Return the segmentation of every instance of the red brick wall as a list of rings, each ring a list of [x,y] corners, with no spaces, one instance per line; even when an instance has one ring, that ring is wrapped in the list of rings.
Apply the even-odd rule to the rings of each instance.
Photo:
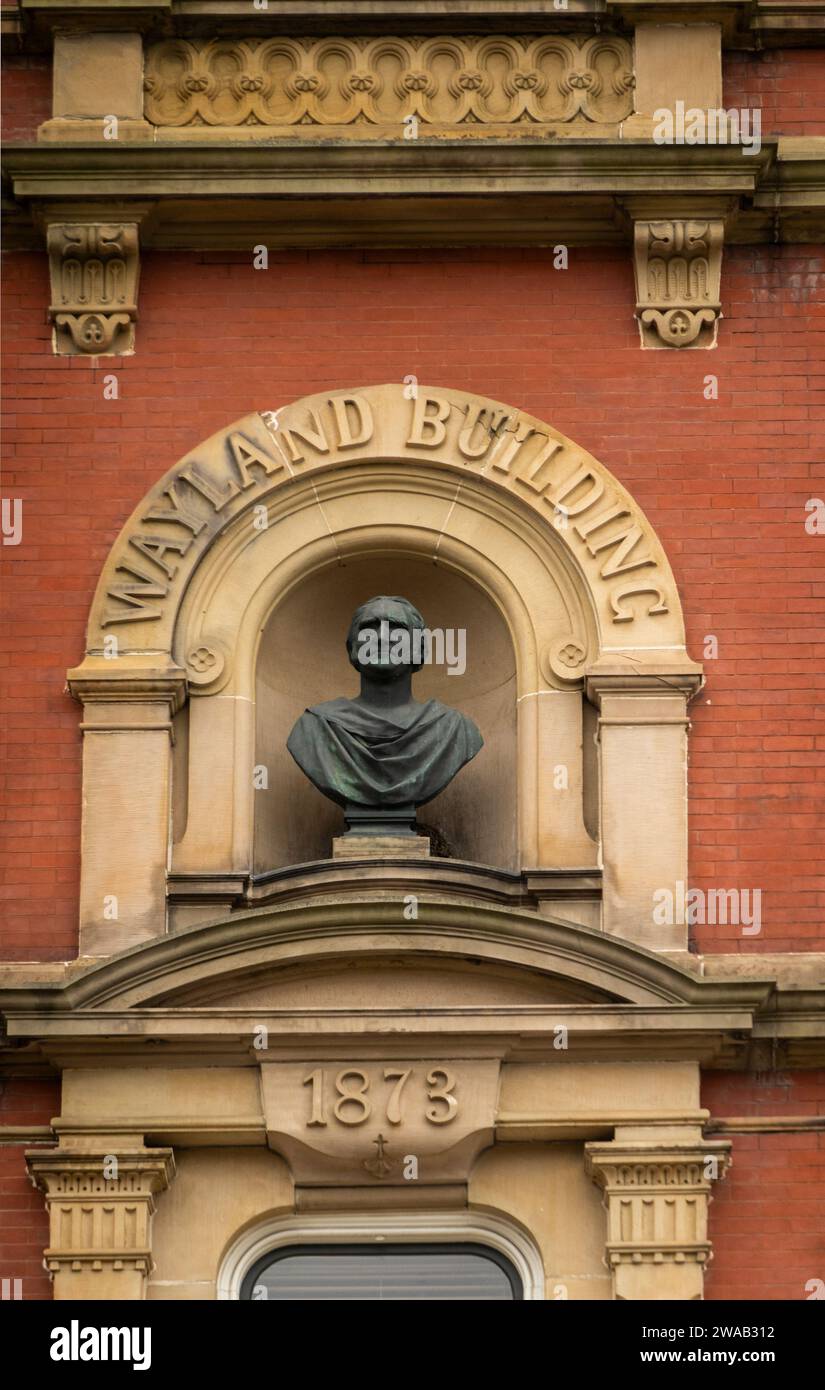
[[[23,1299],[48,1299],[52,1297],[52,1285],[42,1263],[49,1236],[49,1223],[43,1195],[31,1185],[23,1154],[30,1144],[0,1146],[0,1278],[21,1279]],[[0,1125],[39,1126],[46,1124],[60,1111],[59,1083],[47,1080],[27,1081],[0,1080]]]
[[[820,49],[772,49],[750,53],[727,52],[723,56],[723,104],[726,109],[759,108],[761,112],[761,131],[763,137],[770,135],[820,135],[825,133],[825,57]]]
[[[714,1253],[706,1283],[707,1299],[805,1300],[811,1296],[804,1286],[812,1279],[825,1280],[825,1133],[781,1134],[739,1135],[733,1136],[733,1165],[726,1178],[715,1186],[709,1224]],[[702,1102],[716,1118],[751,1116],[825,1116],[825,1070],[772,1076],[762,1085],[742,1074],[708,1073],[703,1078]]]
[[[719,659],[706,661],[708,687],[694,707],[691,753],[691,883],[699,888],[763,888],[761,936],[744,937],[739,926],[698,926],[695,937],[702,950],[821,950],[825,891],[821,860],[821,817],[825,808],[823,684],[825,645],[825,538],[805,533],[805,502],[825,493],[823,410],[825,258],[816,247],[772,247],[726,251],[719,347],[713,352],[639,351],[630,256],[623,250],[573,249],[568,271],[554,271],[549,251],[273,254],[268,272],[251,269],[251,255],[149,253],[144,256],[136,356],[99,363],[51,356],[47,321],[48,279],[43,256],[13,252],[6,257],[5,333],[7,398],[5,490],[25,500],[24,544],[2,551],[11,621],[4,649],[9,758],[3,845],[6,907],[0,958],[63,958],[75,954],[80,800],[80,710],[64,692],[66,669],[81,659],[88,606],[108,549],[135,504],[161,474],[198,441],[251,409],[276,407],[306,393],[405,377],[486,393],[544,418],[600,458],[632,492],[657,528],[673,564],[685,606],[690,652],[701,660],[706,635],[718,637]],[[116,371],[121,398],[103,400],[103,376]],[[703,398],[707,373],[718,376],[719,399]]]
[[[35,139],[38,126],[50,118],[52,111],[52,72],[50,63],[43,58],[23,55],[4,57],[0,98],[3,136],[5,141],[29,141]]]

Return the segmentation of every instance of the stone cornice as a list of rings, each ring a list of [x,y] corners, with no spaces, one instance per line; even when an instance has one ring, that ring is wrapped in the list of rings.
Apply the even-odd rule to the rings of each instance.
[[[773,991],[770,980],[704,980],[650,951],[599,931],[526,912],[469,901],[456,903],[421,897],[416,922],[399,922],[398,901],[362,898],[339,903],[313,903],[241,912],[133,947],[76,975],[65,985],[0,990],[0,1009],[66,1013],[81,1008],[148,1007],[190,979],[192,970],[213,979],[215,970],[228,980],[234,970],[244,968],[263,949],[274,967],[306,952],[303,943],[316,943],[318,959],[341,950],[349,955],[363,950],[366,936],[374,938],[368,952],[374,952],[384,935],[393,950],[402,950],[402,939],[416,951],[424,935],[431,946],[438,940],[455,955],[466,954],[509,962],[513,951],[531,953],[531,967],[585,982],[622,1002],[654,1007],[684,1004],[751,1011],[760,1007]]]
[[[6,986],[0,993],[11,1066],[18,1048],[23,1068],[31,1045],[58,1065],[91,1065],[103,1052],[123,1063],[165,1062],[170,1058],[250,1065],[257,1059],[249,1039],[263,1019],[279,1056],[315,1048],[346,1048],[357,1033],[362,1049],[442,1046],[447,1035],[476,1055],[498,1055],[513,1060],[539,1059],[553,1052],[554,1029],[563,1021],[573,1040],[569,1060],[696,1059],[709,1066],[747,1067],[754,1047],[757,1062],[766,1048],[778,1049],[774,1064],[812,1066],[823,1060],[823,990],[777,990],[771,980],[701,978],[653,953],[594,930],[520,911],[421,899],[417,921],[400,923],[396,901],[364,900],[247,912],[161,938],[91,967],[60,984]],[[388,952],[454,960],[461,957],[543,973],[604,1002],[438,1008],[424,1016],[419,1008],[354,1009],[233,1007],[232,991],[298,961],[377,960]],[[205,986],[225,999],[223,1004],[202,1006],[197,999]],[[152,1048],[160,1039],[166,1043],[161,1057]]]
[[[149,144],[9,144],[2,160],[8,200],[6,247],[42,245],[41,225],[59,221],[139,221],[142,248],[251,248],[260,241],[271,247],[337,246],[628,244],[640,199],[651,217],[717,217],[725,222],[725,242],[810,241],[825,238],[825,139],[771,139],[750,158],[737,146],[657,145],[650,141],[566,137],[557,141],[489,138],[461,144],[426,137],[413,142],[348,140],[321,146],[295,139],[270,144],[178,141]]]
[[[455,24],[456,5],[448,0],[269,0],[266,12],[256,10],[248,0],[20,0],[3,11],[4,27],[29,51],[48,47],[53,31],[68,27],[76,30],[127,29],[155,37],[224,33],[275,34],[287,31],[356,33],[391,28],[400,32],[442,32]],[[627,31],[639,23],[719,23],[726,46],[738,48],[816,44],[825,38],[825,16],[816,0],[568,0],[567,11],[556,8],[553,0],[465,0],[461,8],[462,24],[468,31],[497,33],[507,29],[528,32],[570,28]]]

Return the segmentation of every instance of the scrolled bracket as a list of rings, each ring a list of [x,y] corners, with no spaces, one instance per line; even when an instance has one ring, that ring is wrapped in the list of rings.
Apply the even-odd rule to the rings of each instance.
[[[49,223],[46,232],[51,286],[50,320],[53,325],[53,351],[58,355],[118,356],[134,352],[134,324],[137,317],[137,292],[139,273],[138,222],[109,223],[85,221]]]
[[[709,348],[715,346],[721,312],[720,291],[724,222],[722,218],[673,218],[634,220],[634,264],[637,296],[636,315],[640,328],[643,348]]]

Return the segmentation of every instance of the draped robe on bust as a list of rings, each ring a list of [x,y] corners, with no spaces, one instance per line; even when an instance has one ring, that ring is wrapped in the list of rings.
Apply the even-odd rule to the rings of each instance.
[[[434,699],[397,711],[380,713],[356,700],[340,697],[306,709],[292,729],[286,746],[297,763],[318,789],[340,805],[357,804],[368,806],[421,805],[433,799],[478,752],[484,743],[474,723],[462,713]]]

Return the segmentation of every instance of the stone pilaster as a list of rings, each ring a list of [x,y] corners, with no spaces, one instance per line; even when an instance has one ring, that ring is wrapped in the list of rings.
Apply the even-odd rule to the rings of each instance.
[[[104,657],[87,658],[83,667],[69,672],[69,689],[84,705],[83,735],[84,813],[82,825],[82,855],[80,949],[83,955],[111,954],[158,935],[166,930],[166,870],[169,848],[172,783],[172,719],[186,697],[186,673],[173,667],[154,673],[139,670],[126,653],[109,661]]]
[[[145,1298],[146,1280],[152,1268],[151,1225],[157,1194],[167,1189],[176,1169],[172,1149],[114,1151],[105,1152],[51,1151],[33,1150],[26,1154],[32,1182],[45,1193],[50,1219],[50,1237],[43,1262],[54,1278],[54,1299],[132,1300]]]
[[[677,884],[687,880],[687,703],[701,685],[701,667],[687,662],[680,671],[662,668],[662,674],[638,675],[631,671],[593,670],[586,680],[587,696],[599,711],[598,736],[600,771],[600,821],[604,875],[603,928],[652,950],[679,951],[687,949],[687,927],[678,901]],[[672,911],[661,900],[668,890],[672,896]]]
[[[606,1261],[614,1279],[614,1298],[622,1300],[693,1300],[702,1298],[704,1271],[712,1252],[707,1236],[707,1217],[712,1182],[725,1174],[731,1144],[723,1142],[650,1140],[641,1141],[617,1139],[611,1143],[588,1143],[585,1148],[587,1174],[604,1190],[607,1215]]]

